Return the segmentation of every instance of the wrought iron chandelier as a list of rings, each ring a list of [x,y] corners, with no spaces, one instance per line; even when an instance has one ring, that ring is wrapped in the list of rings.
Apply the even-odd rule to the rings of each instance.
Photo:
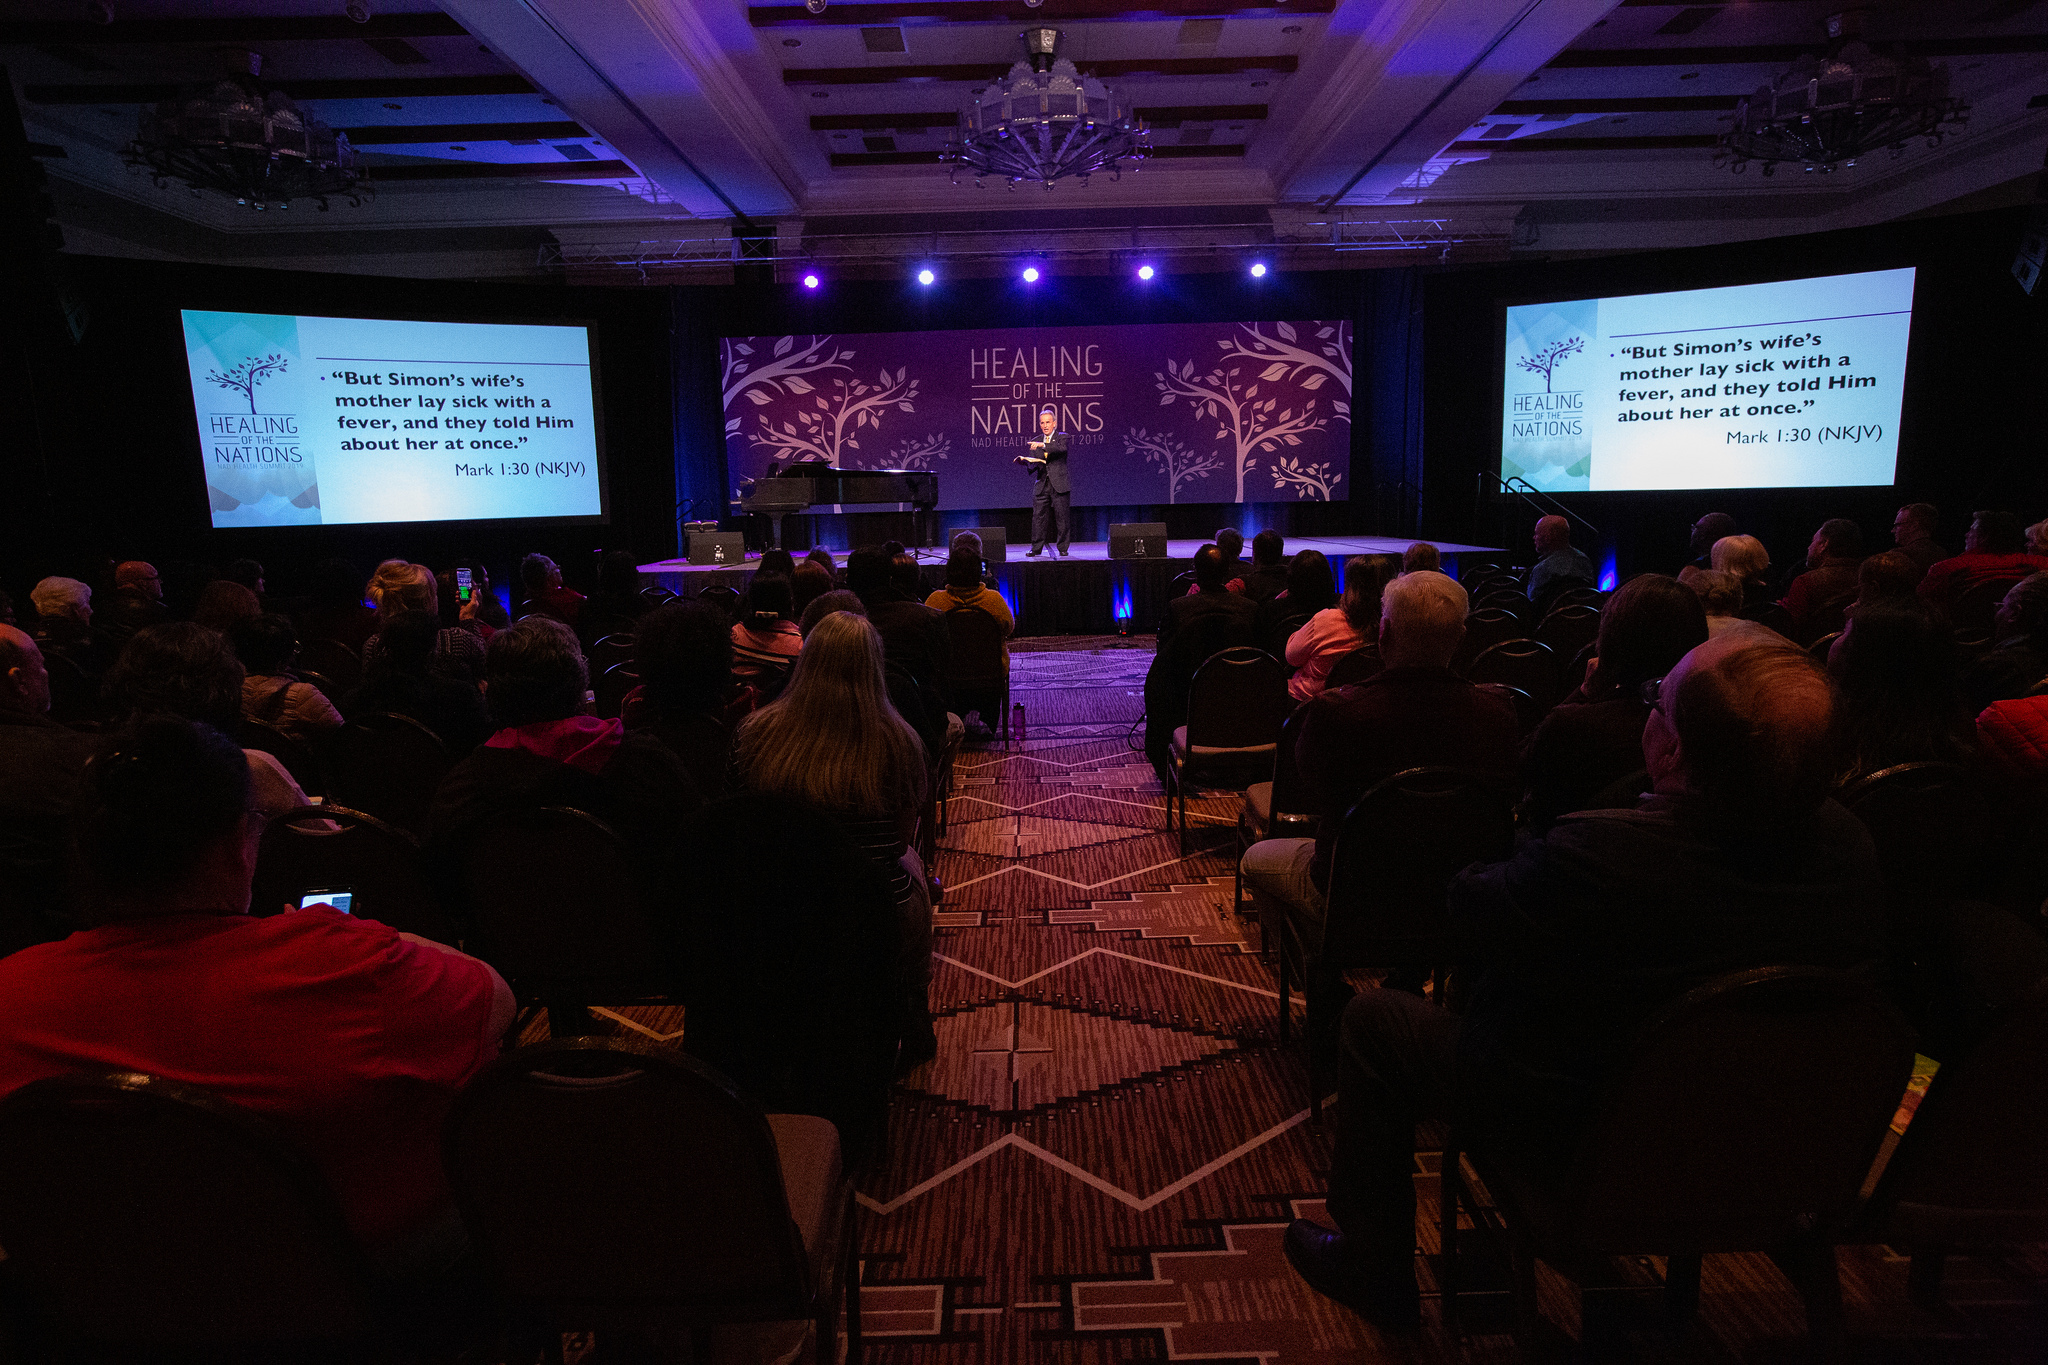
[[[1737,105],[1733,127],[1722,136],[1715,160],[1740,174],[1752,160],[1763,162],[1763,175],[1772,176],[1778,163],[1800,163],[1809,174],[1854,167],[1858,158],[1885,148],[1900,156],[1910,140],[1923,137],[1931,148],[1967,123],[1968,101],[1948,94],[1948,70],[1911,53],[1875,53],[1863,39],[1860,10],[1831,14],[1826,21],[1830,43],[1823,57],[1803,56],[1771,84],[1760,89]]]
[[[1018,60],[1001,81],[978,92],[960,115],[957,141],[950,143],[941,158],[954,164],[953,182],[958,185],[961,168],[971,170],[978,187],[990,175],[1004,177],[1013,189],[1022,181],[1040,181],[1049,192],[1057,179],[1073,175],[1085,184],[1091,175],[1103,171],[1118,179],[1128,163],[1135,163],[1147,156],[1149,131],[1132,109],[1098,79],[1080,76],[1073,62],[1057,55],[1063,32],[1053,27],[1033,27],[1020,33],[1029,60]]]
[[[260,82],[262,59],[257,53],[237,51],[227,54],[229,69],[222,78],[144,111],[124,159],[129,166],[147,171],[160,189],[176,179],[198,190],[216,190],[255,210],[288,208],[293,198],[312,198],[324,212],[331,196],[344,196],[355,206],[373,193],[346,135],[307,115],[285,94]]]

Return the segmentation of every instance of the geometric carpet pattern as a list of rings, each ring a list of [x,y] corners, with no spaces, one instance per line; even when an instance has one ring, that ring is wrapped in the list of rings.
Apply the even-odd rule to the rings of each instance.
[[[1134,743],[1151,640],[1071,637],[1012,643],[1012,695],[1026,710],[1023,742],[964,751],[933,870],[943,882],[931,993],[940,1052],[895,1088],[888,1153],[860,1189],[865,1358],[883,1365],[987,1365],[1189,1360],[1283,1363],[1517,1360],[1500,1280],[1482,1263],[1468,1265],[1459,1342],[1446,1340],[1432,1305],[1429,1260],[1418,1261],[1426,1306],[1421,1341],[1393,1341],[1300,1284],[1282,1256],[1279,1234],[1294,1216],[1321,1217],[1331,1149],[1328,1131],[1312,1124],[1299,1050],[1278,1045],[1276,980],[1259,953],[1258,927],[1231,906],[1238,797],[1229,791],[1190,796],[1188,853],[1167,826],[1163,792]],[[1858,1361],[2048,1361],[2048,1255],[1955,1260],[1942,1313],[1908,1305],[1903,1258],[1880,1247],[1843,1250],[1843,1284]],[[1623,1333],[1622,1359],[1771,1362],[1801,1358],[1799,1299],[1763,1257],[1710,1257],[1705,1270],[1700,1328],[1685,1342],[1655,1333]],[[1659,1264],[1617,1264],[1582,1297],[1546,1271],[1538,1279],[1546,1318],[1568,1337],[1581,1332],[1581,1313],[1622,1321],[1659,1284]],[[1417,1152],[1418,1249],[1434,1255],[1437,1182],[1433,1152]],[[606,1010],[619,1028],[672,1037],[680,1011]]]

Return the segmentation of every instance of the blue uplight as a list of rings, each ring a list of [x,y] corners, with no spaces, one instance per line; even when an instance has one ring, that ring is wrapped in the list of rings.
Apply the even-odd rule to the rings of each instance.
[[[1611,544],[1602,549],[1599,577],[1597,587],[1602,592],[1613,592],[1617,586],[1618,575],[1615,549]]]

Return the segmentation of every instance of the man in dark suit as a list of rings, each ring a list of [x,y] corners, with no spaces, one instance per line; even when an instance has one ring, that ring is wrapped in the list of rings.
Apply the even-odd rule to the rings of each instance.
[[[1868,831],[1828,795],[1838,768],[1829,680],[1819,663],[1777,636],[1732,632],[1693,648],[1659,684],[1641,742],[1654,791],[1634,808],[1569,814],[1505,863],[1471,867],[1451,885],[1448,910],[1470,986],[1462,1016],[1400,990],[1368,990],[1349,1002],[1342,1021],[1339,1078],[1341,1124],[1327,1208],[1343,1232],[1298,1220],[1283,1239],[1290,1262],[1311,1286],[1387,1328],[1413,1327],[1420,1316],[1415,1276],[1414,1126],[1419,1113],[1457,1104],[1457,1122],[1486,1145],[1510,1145],[1536,1172],[1560,1170],[1640,1025],[1672,998],[1728,972],[1777,963],[1874,970],[1885,952],[1880,873]]]
[[[1057,413],[1052,407],[1041,409],[1038,420],[1040,438],[1027,443],[1031,454],[1017,458],[1033,470],[1035,478],[1033,498],[1033,546],[1027,557],[1042,555],[1050,535],[1052,521],[1057,523],[1056,547],[1058,555],[1065,557],[1069,553],[1071,525],[1071,488],[1068,464],[1068,434],[1057,431]]]
[[[1172,730],[1186,723],[1189,688],[1195,671],[1213,652],[1254,642],[1257,607],[1248,597],[1228,590],[1226,562],[1219,547],[1204,544],[1194,556],[1195,593],[1169,600],[1158,634],[1155,658],[1146,678],[1147,754],[1165,785]]]

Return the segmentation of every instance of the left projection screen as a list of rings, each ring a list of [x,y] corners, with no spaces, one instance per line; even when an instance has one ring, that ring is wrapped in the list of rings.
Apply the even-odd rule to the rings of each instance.
[[[607,514],[590,334],[587,326],[407,321],[182,310],[181,317],[212,524],[219,528],[538,518],[600,520]]]

